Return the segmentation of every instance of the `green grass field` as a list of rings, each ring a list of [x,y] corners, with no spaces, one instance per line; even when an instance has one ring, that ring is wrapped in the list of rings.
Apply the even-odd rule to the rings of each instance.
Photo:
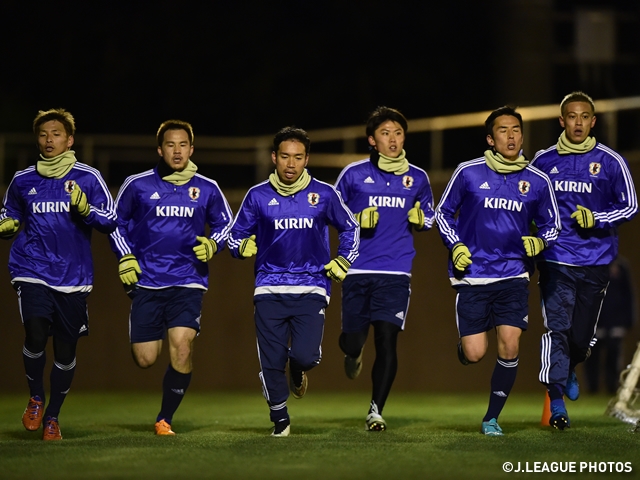
[[[609,397],[584,395],[578,402],[569,404],[572,428],[563,432],[540,426],[543,394],[513,394],[499,420],[506,436],[489,438],[479,434],[480,422],[486,408],[486,395],[475,394],[453,395],[405,394],[393,392],[384,413],[389,429],[385,432],[364,432],[364,418],[369,399],[366,393],[346,394],[311,392],[302,400],[289,399],[293,433],[287,438],[271,438],[267,406],[259,393],[228,393],[210,394],[189,392],[173,422],[177,437],[155,437],[152,426],[161,400],[159,394],[72,393],[65,404],[61,419],[62,442],[41,442],[41,432],[28,432],[21,426],[20,418],[26,402],[26,396],[0,395],[0,479],[146,478],[292,479],[299,480],[324,479],[487,478],[567,476],[561,473],[505,473],[502,466],[507,461],[533,471],[535,462],[575,462],[577,472],[568,476],[582,478],[637,477],[640,473],[640,434],[631,433],[632,427],[603,414]],[[630,462],[633,473],[579,472],[581,462]]]

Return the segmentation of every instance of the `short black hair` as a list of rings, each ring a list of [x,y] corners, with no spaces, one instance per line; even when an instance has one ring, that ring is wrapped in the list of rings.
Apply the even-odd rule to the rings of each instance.
[[[183,130],[187,133],[190,145],[193,145],[194,137],[193,129],[191,124],[187,122],[180,120],[172,119],[174,120],[168,120],[162,123],[159,128],[156,135],[158,146],[161,147],[164,139],[164,134],[169,130]]]
[[[561,115],[564,116],[565,112],[565,107],[568,103],[577,102],[584,102],[590,104],[592,109],[592,113],[596,114],[595,113],[595,104],[593,100],[590,96],[585,93],[581,91],[574,91],[564,97],[560,105],[561,111]]]
[[[408,132],[408,124],[407,120],[401,112],[395,109],[384,106],[378,106],[369,116],[366,125],[366,134],[367,138],[374,135],[377,128],[382,124],[390,120],[398,123],[402,127],[405,134]]]
[[[487,118],[485,122],[485,127],[487,135],[493,136],[493,127],[496,119],[501,116],[506,115],[515,117],[519,121],[520,129],[524,134],[523,122],[521,114],[516,111],[516,107],[507,106],[503,106],[493,111]]]
[[[63,125],[68,136],[73,136],[76,130],[74,118],[71,113],[61,108],[57,109],[52,109],[44,111],[39,111],[33,122],[33,131],[37,136],[39,133],[39,129],[42,124],[52,120],[57,120]]]
[[[294,140],[298,141],[304,145],[305,149],[305,154],[309,156],[311,142],[306,131],[300,128],[293,126],[287,126],[278,131],[274,137],[273,142],[273,152],[277,153],[280,145],[283,141]]]

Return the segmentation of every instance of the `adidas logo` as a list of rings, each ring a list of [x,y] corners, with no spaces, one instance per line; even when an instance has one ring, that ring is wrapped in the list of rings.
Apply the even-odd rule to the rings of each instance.
[[[171,391],[179,395],[184,395],[184,389],[171,389]]]
[[[154,191],[154,195],[153,193],[149,198],[153,200],[157,200],[161,198],[157,191],[155,193]]]
[[[364,180],[364,183],[372,184],[376,182],[374,181],[370,176],[368,177]]]
[[[279,203],[275,198],[271,198],[273,199],[268,203],[268,206],[272,206],[279,205]]]
[[[36,187],[32,187],[30,191],[29,190],[28,195],[36,195],[37,193],[36,189],[34,188]]]
[[[400,320],[404,320],[404,313],[405,312],[401,311],[399,312],[394,316],[396,317],[400,319]]]
[[[325,315],[325,310],[323,307],[319,312],[320,315]]]
[[[523,316],[523,321],[526,323],[528,323],[528,316],[527,314],[524,318]]]
[[[502,391],[494,391],[493,394],[498,396],[501,397],[505,398],[508,396]]]
[[[490,187],[488,183],[489,182],[485,182],[478,188],[483,189],[490,189]]]
[[[555,166],[551,169],[550,174],[558,174],[559,172],[556,166]]]
[[[80,328],[78,333],[81,333],[87,331],[87,329],[86,325],[82,325],[82,327]]]

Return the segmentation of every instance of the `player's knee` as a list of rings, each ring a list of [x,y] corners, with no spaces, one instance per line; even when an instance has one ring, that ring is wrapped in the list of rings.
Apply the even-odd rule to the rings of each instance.
[[[302,354],[297,354],[292,358],[290,359],[291,363],[296,365],[296,367],[303,371],[309,371],[320,363],[320,354],[315,354],[304,353]]]
[[[47,318],[34,318],[24,320],[25,336],[25,346],[31,353],[38,353],[43,351],[46,347],[49,335],[50,324]]]
[[[155,362],[158,356],[132,351],[132,356],[134,361],[138,367],[145,369],[151,367]]]

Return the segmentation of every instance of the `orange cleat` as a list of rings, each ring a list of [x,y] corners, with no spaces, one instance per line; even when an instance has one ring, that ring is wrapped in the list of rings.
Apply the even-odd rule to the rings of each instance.
[[[29,399],[28,404],[23,414],[22,418],[22,422],[25,428],[30,431],[35,431],[39,429],[42,423],[42,419],[44,411],[44,406],[42,401],[39,396],[34,396]]]
[[[170,423],[168,423],[163,419],[162,419],[155,424],[155,431],[156,435],[161,435],[165,436],[169,435],[177,435],[172,431]]]
[[[43,440],[47,441],[58,440],[62,440],[62,436],[60,430],[58,419],[55,417],[50,417],[48,416],[45,420],[44,424],[43,435]]]

